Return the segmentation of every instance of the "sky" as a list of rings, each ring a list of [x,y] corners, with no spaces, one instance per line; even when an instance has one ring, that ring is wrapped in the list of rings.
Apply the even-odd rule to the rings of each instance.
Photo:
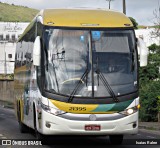
[[[38,10],[49,8],[56,8],[75,7],[85,7],[104,8],[108,8],[108,1],[104,0],[0,0],[2,2],[8,3],[10,4],[21,5],[26,6],[31,8],[40,9]],[[158,9],[158,5],[160,8],[160,0],[126,0],[126,15],[132,17],[137,21],[139,25],[153,25],[154,19],[153,11],[156,9]],[[122,7],[122,0],[114,0],[112,1],[111,2],[111,9],[117,10],[121,12],[122,12],[123,8]]]

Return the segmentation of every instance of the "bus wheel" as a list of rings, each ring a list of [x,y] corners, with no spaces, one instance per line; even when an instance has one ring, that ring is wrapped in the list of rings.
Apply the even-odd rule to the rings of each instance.
[[[35,105],[34,108],[34,124],[35,136],[37,140],[43,140],[44,139],[44,135],[43,135],[40,133],[39,133],[37,129],[36,118]]]
[[[37,128],[35,126],[35,136],[37,140],[41,140],[41,142],[44,138],[44,135],[38,132]]]
[[[43,140],[44,139],[42,134],[38,132],[37,127],[35,130],[35,136],[37,140]]]
[[[20,121],[19,124],[19,128],[21,133],[27,133],[27,126],[25,125]]]
[[[110,142],[111,144],[116,145],[121,145],[123,141],[123,135],[111,135],[109,136]]]
[[[20,106],[18,107],[19,109],[17,111],[18,120],[19,124],[19,129],[21,133],[26,133],[27,131],[27,126],[22,123],[21,119],[21,115]]]

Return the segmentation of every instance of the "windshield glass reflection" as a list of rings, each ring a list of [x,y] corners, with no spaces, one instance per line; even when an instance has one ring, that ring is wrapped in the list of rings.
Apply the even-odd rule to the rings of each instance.
[[[102,73],[108,83],[116,96],[125,94],[133,92],[137,90],[137,69],[136,58],[134,38],[133,31],[127,30],[121,30],[113,31],[109,30],[91,31],[91,35],[89,30],[76,30],[47,28],[45,31],[46,46],[47,52],[47,56],[46,60],[48,64],[47,68],[45,68],[45,89],[51,92],[70,96],[73,92],[78,83],[81,83],[75,91],[74,96],[81,97],[92,97],[92,86],[93,82],[91,77],[93,72],[94,80],[94,97],[107,97],[111,95],[104,86],[103,81],[99,77],[99,75],[95,72],[98,70]],[[90,49],[92,53],[93,63],[91,59]],[[91,65],[93,64],[93,70],[91,70]],[[85,73],[85,75],[82,80],[82,78]]]

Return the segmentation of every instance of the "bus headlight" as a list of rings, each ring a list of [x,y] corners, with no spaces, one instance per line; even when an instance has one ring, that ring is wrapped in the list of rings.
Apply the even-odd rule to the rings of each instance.
[[[50,108],[50,113],[56,115],[60,115],[66,113],[63,111],[58,109],[52,108]]]
[[[61,110],[51,107],[48,106],[41,103],[41,105],[42,109],[49,113],[56,115],[64,114],[65,112]]]
[[[121,112],[119,112],[120,114],[129,115],[130,115],[138,111],[140,107],[140,105],[137,105],[137,106],[127,109]]]
[[[134,109],[132,108],[131,108],[127,110],[127,114],[129,114],[129,115],[134,113]]]

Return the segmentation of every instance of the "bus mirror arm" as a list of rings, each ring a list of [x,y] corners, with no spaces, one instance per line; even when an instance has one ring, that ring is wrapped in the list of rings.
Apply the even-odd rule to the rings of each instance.
[[[137,44],[139,51],[139,53],[138,53],[140,56],[140,67],[147,66],[148,56],[149,52],[145,42],[142,40],[144,39],[138,38],[138,43]]]
[[[34,42],[33,51],[33,65],[36,66],[40,66],[41,56],[41,45],[40,36],[37,36]]]

